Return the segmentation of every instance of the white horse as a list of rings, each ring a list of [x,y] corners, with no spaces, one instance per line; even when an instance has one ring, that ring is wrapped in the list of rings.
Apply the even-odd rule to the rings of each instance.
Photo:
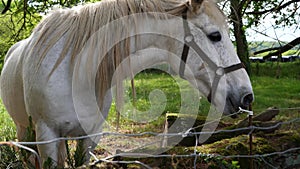
[[[236,54],[228,34],[228,30],[224,15],[218,8],[216,4],[208,0],[191,0],[187,1],[173,0],[104,0],[100,2],[70,9],[57,10],[50,14],[39,24],[30,37],[14,45],[7,54],[1,77],[1,95],[3,102],[17,127],[17,136],[20,141],[24,140],[26,133],[26,128],[29,124],[28,119],[30,115],[35,128],[37,141],[44,141],[67,136],[80,136],[94,133],[99,131],[111,105],[111,86],[118,85],[127,76],[142,69],[157,63],[167,62],[183,78],[187,80],[213,103],[219,111],[229,114],[237,111],[239,107],[247,107],[253,100],[253,94],[251,84],[248,76]],[[54,165],[63,166],[65,158],[65,146],[63,142],[54,142],[54,143],[38,145],[38,150],[44,162],[49,157],[53,160]],[[96,137],[84,140],[87,163],[89,159],[88,148],[93,149],[100,138]],[[225,82],[219,85],[220,81]]]

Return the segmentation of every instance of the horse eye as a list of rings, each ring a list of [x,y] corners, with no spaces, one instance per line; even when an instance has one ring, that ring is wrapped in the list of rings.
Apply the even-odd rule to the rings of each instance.
[[[214,42],[218,42],[221,41],[222,37],[219,31],[215,31],[217,32],[209,33],[211,34],[207,35],[210,40]]]

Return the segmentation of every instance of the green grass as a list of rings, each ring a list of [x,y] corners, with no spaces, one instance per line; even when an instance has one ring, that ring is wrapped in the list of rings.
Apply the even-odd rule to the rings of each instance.
[[[269,62],[261,64],[252,63],[253,75],[251,79],[255,96],[255,101],[253,104],[253,109],[255,113],[259,113],[270,107],[286,108],[293,107],[300,107],[300,61],[289,63],[273,63]],[[164,122],[164,114],[168,112],[173,113],[177,113],[180,111],[181,101],[179,86],[188,87],[189,85],[187,81],[178,80],[178,77],[173,77],[165,73],[149,72],[144,72],[139,74],[135,78],[135,84],[137,96],[135,106],[136,110],[145,111],[140,114],[146,118],[151,118],[151,114],[158,115],[154,113],[156,112],[146,111],[150,109],[151,105],[148,98],[152,90],[160,90],[166,95],[166,106],[163,112],[158,112],[162,115],[157,119],[152,121],[147,127],[143,127],[141,131],[154,130],[161,129]],[[200,102],[199,111],[198,115],[206,115],[210,107],[210,105],[204,97]],[[127,114],[121,118],[121,126],[123,123],[123,127],[129,126],[133,122]],[[112,108],[109,118],[114,120],[115,116],[115,108]],[[126,94],[131,97],[132,95],[130,87]],[[137,131],[140,129],[132,129]]]
[[[257,63],[253,63],[251,64],[252,74],[253,76],[264,77],[281,78],[296,79],[300,80],[300,60],[298,60],[294,62],[285,62],[287,63],[279,62],[273,62]]]
[[[182,103],[182,98],[188,99],[199,99],[194,97],[190,98],[180,94],[195,92],[193,88],[189,84],[188,82],[181,79],[176,76],[176,77],[163,73],[139,73],[135,78],[135,84],[137,96],[136,103],[136,108],[143,111],[148,110],[151,106],[149,99],[150,93],[154,92],[158,90],[161,91],[165,98],[166,106],[162,113],[173,112],[179,112],[181,105],[187,103],[187,102]],[[209,107],[203,106],[199,108],[199,113],[205,114]],[[156,98],[154,93],[154,100],[159,98],[159,92]],[[157,102],[156,104],[165,104],[162,102]],[[128,95],[132,95],[131,91],[129,91]],[[189,102],[193,102],[195,100],[189,100]],[[205,103],[205,99],[203,99],[203,103]]]
[[[261,111],[269,107],[275,106],[279,108],[300,107],[300,61],[287,63],[277,62],[256,63],[252,63],[252,75],[251,80],[255,96],[255,101],[253,105],[254,109]]]
[[[0,100],[0,142],[2,142],[14,140],[16,139],[16,129],[14,124],[11,118],[6,111],[4,106]],[[22,162],[18,159],[20,159],[19,153],[20,155],[20,151],[14,149],[14,147],[6,146],[0,146],[0,168],[6,168],[9,166],[11,166],[11,168],[23,168]]]
[[[300,107],[300,80],[289,78],[282,78],[278,79],[270,77],[252,77],[251,79],[255,95],[255,101],[253,105],[254,108],[258,110],[263,110],[269,107],[273,107],[274,106],[279,108]]]
[[[0,141],[7,141],[12,140],[16,138],[16,128],[11,118],[7,112],[1,101],[0,104]]]
[[[151,72],[147,71],[141,73],[136,76],[134,81],[135,83],[136,96],[135,103],[133,103],[132,95],[132,91],[130,85],[130,81],[125,81],[127,89],[125,93],[125,97],[129,97],[125,104],[124,108],[121,112],[121,117],[120,124],[123,129],[127,131],[129,130],[137,132],[152,131],[160,132],[162,131],[166,113],[187,113],[196,114],[198,110],[199,115],[205,116],[209,112],[210,104],[204,98],[199,101],[199,95],[195,95],[190,97],[185,97],[196,89],[190,86],[188,82],[183,80],[176,76],[175,77],[165,73],[159,72]],[[113,103],[108,119],[108,120],[112,125],[116,125],[116,108],[115,103]],[[130,124],[135,124],[139,122],[145,123],[145,126],[137,129],[132,128]],[[196,105],[201,105],[197,109]],[[184,107],[183,111],[179,108]],[[183,105],[188,105],[190,106],[181,106]]]

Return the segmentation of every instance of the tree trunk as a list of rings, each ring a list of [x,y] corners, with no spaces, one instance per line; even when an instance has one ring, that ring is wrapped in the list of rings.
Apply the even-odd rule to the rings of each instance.
[[[236,43],[237,53],[240,59],[244,64],[249,75],[251,74],[251,71],[249,58],[248,45],[245,33],[245,29],[242,20],[243,15],[242,6],[244,5],[239,3],[243,3],[239,1],[241,0],[231,0],[231,20],[233,24],[233,26],[234,36],[236,40]]]

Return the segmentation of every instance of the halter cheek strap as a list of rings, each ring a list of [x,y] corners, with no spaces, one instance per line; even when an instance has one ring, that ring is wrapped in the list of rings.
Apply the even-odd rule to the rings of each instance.
[[[197,56],[201,56],[202,60],[209,65],[211,69],[215,72],[215,77],[214,77],[210,91],[207,97],[208,101],[210,102],[214,101],[211,99],[214,97],[219,81],[223,75],[237,70],[246,67],[241,63],[235,64],[224,68],[217,65],[210,59],[207,55],[196,43],[188,25],[187,16],[187,10],[185,10],[182,15],[184,32],[184,45],[182,53],[180,65],[179,70],[179,74],[181,78],[184,78],[184,75],[185,67],[190,48],[191,48],[199,55]]]
[[[184,45],[182,53],[180,65],[179,72],[180,77],[182,78],[184,77],[184,73],[185,67],[186,62],[189,51],[189,45],[185,42]],[[184,42],[185,40],[186,41],[188,34],[187,36],[188,31],[190,34],[190,30],[187,22],[187,9],[183,14],[182,16],[184,29],[184,36],[185,34]],[[192,35],[189,36],[193,37]]]
[[[211,102],[212,102],[212,95],[213,97],[215,93],[218,85],[219,81],[223,75],[234,71],[242,68],[246,68],[245,67],[243,63],[237,63],[239,64],[232,65],[228,67],[224,68],[220,67],[215,71],[215,75],[212,85],[211,89],[207,97],[208,101]]]

